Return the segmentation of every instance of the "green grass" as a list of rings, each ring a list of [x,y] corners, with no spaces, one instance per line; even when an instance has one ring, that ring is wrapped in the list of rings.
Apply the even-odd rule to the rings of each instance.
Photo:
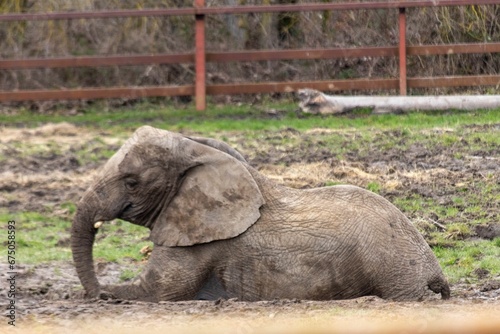
[[[120,277],[119,277],[122,282],[127,281],[129,281],[133,279],[139,275],[141,271],[140,267],[139,269],[125,269],[121,272]]]
[[[33,145],[28,145],[23,142],[16,142],[11,144],[11,148],[19,152],[21,157],[28,157],[33,156],[44,157],[46,158],[52,155],[61,153],[61,150],[59,144],[52,141]]]
[[[71,224],[70,217],[59,218],[46,213],[28,212],[9,213],[2,209],[0,216],[0,221],[16,220],[16,263],[31,264],[55,261],[62,261],[71,260],[70,241],[70,230]],[[110,223],[104,224],[97,235],[94,250],[94,259],[119,262],[126,259],[141,260],[143,256],[139,252],[141,248],[152,243],[143,240],[149,235],[148,229],[117,220]],[[74,205],[65,202],[62,206],[71,208],[72,213]],[[101,236],[106,233],[106,237]]]
[[[450,199],[445,203],[440,203],[434,199],[416,194],[411,195],[407,197],[398,197],[393,200],[394,204],[410,217],[420,222],[422,219],[428,221],[438,219],[440,223],[446,225],[446,230],[438,229],[434,224],[417,224],[421,232],[425,235],[428,242],[432,245],[441,245],[444,247],[454,247],[463,241],[469,239],[475,235],[474,229],[477,225],[489,223],[497,223],[500,216],[498,210],[498,205],[500,202],[500,184],[493,179],[488,181],[488,176],[468,186],[459,186],[452,184],[446,187],[440,186],[436,187],[435,192],[441,191],[452,194],[447,196]],[[500,267],[500,256],[497,261]]]
[[[500,276],[500,238],[497,238],[492,241],[477,241],[469,242],[463,241],[457,242],[454,246],[449,248],[439,247],[434,247],[433,250],[437,257],[446,275],[450,282],[455,283],[460,281],[469,282],[477,281],[478,278],[474,271],[480,269],[487,270],[492,277]]]
[[[109,159],[117,151],[118,147],[112,149],[107,146],[101,139],[97,138],[89,142],[83,144],[76,153],[76,158],[80,165],[86,164],[90,162],[97,162],[101,161],[105,159]]]
[[[382,130],[397,129],[411,135],[412,131],[437,127],[450,127],[454,128],[462,124],[486,124],[498,121],[498,114],[500,110],[491,110],[472,112],[419,112],[400,115],[386,114],[382,115],[362,114],[355,117],[345,116],[335,117],[305,114],[299,117],[295,111],[297,108],[296,104],[285,103],[262,107],[255,107],[246,105],[238,106],[209,106],[207,111],[200,112],[191,107],[157,106],[145,103],[134,106],[104,111],[98,106],[83,110],[79,115],[68,116],[61,112],[50,115],[34,113],[28,110],[21,110],[14,115],[0,115],[0,125],[7,126],[14,126],[33,127],[50,122],[68,122],[81,126],[86,126],[119,132],[126,130],[130,131],[145,124],[176,131],[188,130],[203,133],[210,133],[222,131],[249,131],[276,130],[289,127],[299,130],[305,130],[314,128],[342,129],[375,127]],[[282,112],[280,118],[271,118],[262,109],[276,109]],[[458,140],[455,134],[446,135],[445,142],[451,145]],[[498,144],[498,139],[492,137],[488,139]]]
[[[371,182],[366,186],[366,190],[367,189],[375,193],[379,193],[381,189],[381,185],[376,182]]]

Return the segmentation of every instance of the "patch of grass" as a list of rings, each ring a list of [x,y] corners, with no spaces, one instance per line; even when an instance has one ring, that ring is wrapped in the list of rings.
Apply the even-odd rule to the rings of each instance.
[[[120,275],[119,277],[121,282],[129,281],[133,279],[138,276],[141,271],[141,269],[132,269],[126,268],[128,269],[123,270]]]
[[[379,183],[375,182],[371,182],[367,184],[366,188],[370,191],[371,191],[375,193],[379,193],[381,189],[381,185]]]
[[[497,247],[500,247],[500,236],[499,238],[495,238],[493,241],[493,245]]]
[[[498,203],[500,200],[500,184],[486,175],[486,177],[476,181],[472,184],[466,185],[462,185],[452,184],[445,187],[437,187],[430,192],[434,194],[439,194],[440,192],[454,194],[449,196],[449,200],[442,205],[432,198],[416,194],[405,197],[397,197],[393,200],[394,204],[406,214],[412,217],[424,217],[431,213],[437,215],[442,222],[446,224],[454,224],[458,223],[463,225],[472,226],[492,221],[498,213],[487,203]]]
[[[65,202],[60,205],[60,208],[66,211],[68,215],[73,216],[76,212],[76,208],[77,208],[75,203],[69,202]]]
[[[472,235],[472,231],[469,225],[468,225],[464,223],[453,223],[455,224],[451,224],[447,225],[447,229],[445,233],[445,237],[446,239],[457,240],[462,240],[467,238],[471,236]]]
[[[36,156],[42,158],[49,158],[55,155],[61,155],[62,151],[60,144],[53,141],[51,141],[44,143],[39,143],[35,144],[18,141],[11,144],[14,149],[19,152],[21,157],[26,158],[24,157]]]
[[[393,202],[399,209],[408,214],[416,215],[418,216],[420,212],[424,211],[430,211],[428,207],[436,205],[432,201],[416,194],[411,195],[413,196],[405,197],[399,197],[395,198]]]
[[[80,165],[84,165],[90,163],[94,163],[108,160],[120,147],[111,147],[102,140],[98,138],[83,144],[76,153],[77,159]]]
[[[56,247],[59,240],[63,241],[66,240],[69,242],[69,232],[70,222],[61,220],[56,217],[47,216],[43,214],[35,212],[28,212],[18,213],[13,215],[5,212],[0,212],[0,218],[2,221],[11,220],[16,220],[16,259],[19,264],[46,262],[56,260],[66,260],[70,259],[70,252],[68,247]]]
[[[488,270],[490,278],[500,275],[500,237],[492,241],[478,241],[470,242],[462,241],[456,242],[454,247],[445,248],[443,247],[434,247],[433,250],[437,257],[442,267],[445,274],[451,283],[456,283],[462,279],[471,282],[475,281],[479,278],[474,274],[474,270],[481,269]]]
[[[146,240],[149,235],[149,230],[143,227],[131,224],[125,221],[115,220],[109,223],[105,223],[99,228],[99,232],[96,237],[96,241],[94,247],[94,258],[115,262],[119,262],[126,259],[137,261],[141,260],[143,256],[140,252],[141,248],[147,245],[152,245],[152,243]]]
[[[70,241],[70,235],[71,221],[50,215],[49,213],[25,212],[12,214],[2,210],[0,214],[0,221],[16,220],[16,259],[18,264],[29,264],[71,260]],[[112,222],[101,227],[101,231],[97,234],[94,249],[94,258],[109,261],[119,262],[127,258],[138,261],[144,257],[139,252],[141,248],[152,243],[144,241],[149,233],[147,229],[125,222]],[[62,206],[74,207],[68,203]],[[100,236],[105,233],[105,237]]]
[[[459,137],[455,134],[445,134],[441,136],[439,141],[442,145],[447,146],[451,146],[459,142]]]

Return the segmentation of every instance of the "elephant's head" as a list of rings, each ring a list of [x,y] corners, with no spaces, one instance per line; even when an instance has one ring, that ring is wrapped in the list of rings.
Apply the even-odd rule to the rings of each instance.
[[[84,194],[78,205],[71,232],[71,241],[73,256],[78,275],[88,295],[94,298],[99,292],[99,285],[93,268],[92,249],[94,238],[96,232],[95,223],[119,218],[151,229],[151,240],[157,245],[172,246],[186,246],[234,237],[244,232],[260,218],[259,208],[265,202],[257,185],[246,167],[244,158],[236,151],[224,143],[209,139],[186,137],[166,131],[145,126],[138,129],[134,134],[106,164],[101,174]]]

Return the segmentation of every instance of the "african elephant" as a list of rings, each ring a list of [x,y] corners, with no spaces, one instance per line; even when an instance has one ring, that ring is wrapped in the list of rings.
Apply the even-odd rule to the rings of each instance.
[[[427,288],[447,299],[450,295],[449,286],[431,249],[409,220],[392,204],[380,196],[358,187],[343,185],[304,190],[292,189],[275,183],[250,166],[242,155],[225,143],[213,139],[193,138],[146,126],[137,130],[105,165],[101,174],[84,194],[78,205],[71,231],[71,246],[77,273],[88,297],[112,296],[116,298],[152,301],[193,299],[204,293],[215,298],[222,296],[251,301],[284,298],[319,300],[352,298],[369,295],[395,300],[421,300]],[[100,286],[94,271],[92,249],[98,221],[107,221],[118,218],[150,229],[150,238],[155,247],[143,272],[130,284]]]

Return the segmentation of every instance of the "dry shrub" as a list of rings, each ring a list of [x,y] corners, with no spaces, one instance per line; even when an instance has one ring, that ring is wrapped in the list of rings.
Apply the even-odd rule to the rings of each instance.
[[[7,59],[18,58],[94,55],[173,53],[192,51],[194,43],[193,18],[188,16],[176,17],[124,18],[85,20],[72,20],[0,23],[0,56]],[[230,50],[373,46],[398,45],[397,10],[374,10],[232,15],[214,15],[207,18],[207,48],[211,51],[225,51]],[[0,90],[116,86],[172,85],[191,84],[195,78],[193,64],[164,65],[0,71]],[[223,83],[251,81],[317,80],[371,77],[398,77],[397,58],[382,58],[364,57],[359,59],[269,61],[221,64],[209,62],[207,76],[210,83]],[[500,37],[500,5],[476,6],[422,8],[408,9],[408,45],[499,41]],[[86,0],[78,1],[56,0],[39,1],[31,0],[2,0],[0,4],[0,13],[68,11],[186,7],[192,5],[192,0]],[[408,75],[421,77],[430,76],[488,74],[500,74],[500,54],[471,54],[409,57]],[[304,0],[205,0],[208,6],[319,2]],[[439,92],[449,92],[442,88]],[[431,92],[436,90],[420,90]]]
[[[413,45],[428,44],[426,45],[461,43],[486,43],[498,41],[500,37],[500,22],[498,18],[500,14],[500,5],[482,6],[476,5],[472,6],[444,7],[417,9],[409,10],[408,33],[408,44]],[[408,75],[413,76],[481,75],[500,74],[500,54],[486,54],[471,54],[410,57],[408,68]],[[487,89],[476,88],[476,91],[484,91],[492,93],[498,91],[498,87]],[[445,93],[452,92],[457,88],[437,90]],[[428,89],[423,91],[434,91]]]

